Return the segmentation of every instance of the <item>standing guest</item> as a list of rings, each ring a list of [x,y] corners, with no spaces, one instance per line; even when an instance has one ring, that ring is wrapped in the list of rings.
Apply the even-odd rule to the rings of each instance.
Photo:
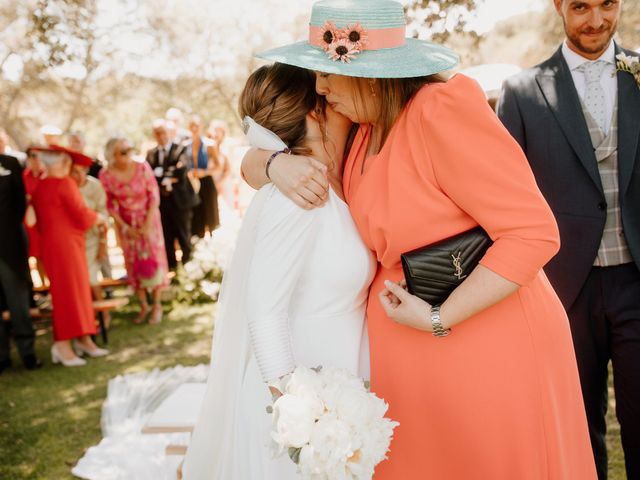
[[[189,161],[189,175],[199,182],[198,194],[200,198],[200,204],[193,209],[192,233],[203,239],[205,232],[213,232],[219,225],[218,194],[214,179],[220,169],[219,159],[214,142],[202,135],[202,122],[199,116],[195,115],[190,118],[189,125],[192,140],[186,144],[186,154]]]
[[[40,130],[41,135],[44,142],[47,146],[56,145],[62,145],[62,136],[63,132],[60,128],[54,125],[43,125]]]
[[[107,246],[107,225],[96,225],[87,230],[85,237],[85,248],[89,273],[89,277],[94,299],[101,300],[104,298],[104,293],[99,284],[98,274],[104,261],[105,257],[108,257]],[[78,164],[73,164],[71,170],[71,176],[77,184],[86,205],[93,211],[105,218],[109,218],[106,206],[106,194],[100,182],[96,179],[88,175],[90,167]],[[107,311],[104,316],[105,327],[110,325],[110,316]]]
[[[183,264],[189,260],[192,248],[191,241],[191,226],[194,207],[201,202],[194,190],[187,176],[189,161],[184,146],[178,144],[170,139],[166,120],[159,119],[153,122],[153,134],[158,145],[148,152],[146,159],[152,169],[158,183],[160,194],[160,209],[164,239],[169,268],[175,270],[177,263],[175,248],[175,242],[178,241],[182,254],[181,260]]]
[[[68,142],[67,141],[69,149],[85,154],[86,143],[85,138],[83,133],[79,131],[73,131],[68,134],[67,138]],[[102,162],[98,158],[94,158],[91,166],[89,169],[88,174],[92,177],[99,178],[99,173],[103,166]]]
[[[0,154],[0,233],[0,291],[10,315],[10,319],[17,350],[26,368],[32,370],[40,367],[41,363],[35,355],[34,346],[35,335],[29,311],[31,284],[29,274],[27,251],[27,240],[22,221],[26,208],[26,198],[18,161],[13,157]],[[8,324],[0,318],[0,373],[11,366]]]
[[[86,145],[85,138],[81,131],[71,131],[68,136],[68,147],[73,150],[84,154]],[[103,278],[112,278],[112,271],[109,256],[106,254],[100,257],[99,264]],[[103,167],[103,163],[97,158],[93,158],[93,162],[88,171],[88,175],[98,180],[100,171]],[[97,185],[95,182],[91,182],[91,184]]]
[[[183,127],[184,116],[181,110],[176,107],[171,107],[164,113],[170,139],[177,144],[183,144],[190,140],[190,132]]]
[[[567,315],[541,268],[559,251],[558,229],[551,210],[539,190],[523,152],[497,118],[476,82],[461,74],[448,79],[438,74],[457,64],[457,56],[443,46],[406,37],[403,5],[393,0],[324,0],[314,3],[308,40],[261,53],[259,57],[316,70],[316,89],[335,110],[359,125],[344,166],[343,185],[345,198],[363,240],[379,261],[369,297],[367,315],[371,358],[371,389],[389,403],[389,416],[401,424],[395,429],[389,459],[376,467],[375,480],[447,479],[591,480],[596,478]],[[430,304],[402,289],[402,254],[466,232],[480,225],[494,242],[464,280],[441,302]],[[247,179],[258,186],[270,179],[297,204],[307,208],[326,195],[326,167],[302,180],[299,173],[317,164],[304,157],[256,151],[258,161],[244,170]],[[456,272],[453,261],[443,274]]]
[[[116,227],[124,254],[129,283],[135,289],[142,309],[133,323],[143,323],[150,310],[147,297],[147,290],[152,290],[153,308],[149,323],[156,324],[162,320],[161,290],[166,286],[168,268],[159,209],[160,200],[159,191],[153,172],[146,162],[137,162],[132,159],[132,149],[127,139],[117,137],[109,139],[105,147],[105,157],[109,165],[100,172],[100,180],[106,192],[108,211],[116,221]]]
[[[91,158],[57,145],[32,148],[37,151],[47,170],[47,175],[38,185],[32,199],[38,221],[37,227],[42,239],[42,257],[50,280],[53,311],[53,327],[54,343],[51,349],[52,361],[69,367],[86,365],[85,361],[74,353],[71,342],[75,338],[75,348],[80,355],[87,354],[92,357],[101,357],[107,355],[109,351],[96,347],[90,336],[96,334],[95,314],[92,305],[91,292],[85,248],[85,232],[94,225],[105,225],[106,219],[86,206],[76,184],[69,176],[71,164],[91,165]]]
[[[227,135],[228,129],[226,124],[223,120],[215,119],[211,121],[207,130],[207,137],[213,140],[217,158],[220,165],[218,172],[214,177],[215,184],[219,195],[223,195],[224,193],[226,182],[232,174],[230,161],[229,157],[223,145],[225,139]]]
[[[640,479],[640,144],[640,84],[630,73],[616,70],[616,57],[623,53],[637,59],[638,55],[613,41],[624,2],[604,0],[554,0],[555,8],[563,20],[566,39],[557,51],[545,62],[506,81],[499,104],[499,117],[524,150],[540,187],[555,214],[559,227],[562,247],[545,270],[568,312],[598,475],[601,480],[607,478],[606,422],[608,378],[608,364],[611,359],[616,399],[616,412],[620,425],[628,479]]]
[[[26,167],[23,173],[23,181],[26,195],[27,207],[25,218],[25,223],[28,240],[28,256],[36,258],[36,266],[41,283],[44,285],[48,282],[45,269],[41,258],[40,237],[36,224],[37,220],[32,204],[32,197],[39,183],[46,175],[46,170],[39,157],[36,151],[28,147]]]

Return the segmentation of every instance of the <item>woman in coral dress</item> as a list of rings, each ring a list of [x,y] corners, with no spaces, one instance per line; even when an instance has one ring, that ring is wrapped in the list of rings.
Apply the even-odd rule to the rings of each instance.
[[[127,139],[115,137],[106,142],[105,155],[109,167],[100,171],[100,179],[107,196],[107,209],[116,222],[116,227],[124,254],[129,283],[135,289],[142,309],[133,323],[141,323],[151,310],[150,324],[161,323],[162,316],[161,291],[167,284],[168,267],[159,209],[160,198],[157,183],[149,165],[145,162],[137,162],[132,157],[132,150]],[[147,291],[151,291],[153,302],[153,309],[148,306]]]
[[[93,309],[85,248],[85,232],[95,224],[104,224],[106,220],[87,207],[73,179],[68,175],[72,160],[87,165],[92,161],[89,157],[57,146],[37,148],[40,157],[47,168],[47,176],[40,181],[33,195],[32,200],[37,219],[37,227],[41,240],[41,254],[51,285],[50,289],[53,309],[53,327],[54,343],[51,350],[52,361],[67,366],[80,366],[85,364],[84,360],[78,357],[72,348],[71,341],[75,339],[75,350],[96,357],[107,355],[107,350],[98,348],[92,341],[91,336],[96,334],[95,314]]]
[[[553,215],[537,187],[525,156],[489,107],[479,85],[461,74],[447,81],[436,74],[452,67],[457,60],[450,50],[427,42],[403,38],[404,18],[401,4],[390,0],[328,0],[314,4],[309,40],[260,54],[262,58],[303,66],[318,72],[316,88],[334,109],[360,125],[345,165],[343,181],[346,199],[362,238],[378,258],[378,269],[370,291],[367,311],[371,352],[371,388],[390,404],[389,416],[399,421],[388,460],[377,467],[375,478],[382,480],[515,480],[592,480],[596,478],[574,353],[566,313],[541,269],[559,249],[559,235]],[[495,242],[475,269],[441,305],[430,305],[403,290],[400,255],[481,225]],[[271,178],[308,209],[324,197],[322,181],[301,167],[303,158],[281,154],[271,166]],[[244,169],[252,184],[259,184],[263,179]],[[289,172],[297,170],[312,180],[305,182]],[[438,327],[451,330],[449,336],[437,337]]]

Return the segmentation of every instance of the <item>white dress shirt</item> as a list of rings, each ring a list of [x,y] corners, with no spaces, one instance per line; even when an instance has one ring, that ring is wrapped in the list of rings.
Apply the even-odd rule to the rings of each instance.
[[[593,61],[602,60],[608,63],[603,70],[601,77],[601,85],[605,94],[606,117],[605,118],[604,133],[607,135],[611,126],[614,107],[617,95],[617,84],[615,54],[615,45],[612,40],[609,46],[605,52],[597,59]],[[586,89],[586,82],[584,73],[578,69],[584,63],[592,61],[582,56],[570,49],[565,40],[562,46],[562,53],[565,59],[571,72],[574,84],[581,100],[584,101]]]

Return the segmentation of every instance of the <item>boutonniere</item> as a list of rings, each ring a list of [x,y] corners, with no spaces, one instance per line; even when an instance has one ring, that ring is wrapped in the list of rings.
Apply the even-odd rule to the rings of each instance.
[[[640,57],[636,56],[628,56],[624,53],[619,53],[616,57],[617,60],[616,65],[616,72],[621,71],[629,73],[633,76],[639,88],[640,88]]]
[[[11,174],[11,171],[5,168],[1,165],[0,166],[0,177],[2,177],[7,176]]]

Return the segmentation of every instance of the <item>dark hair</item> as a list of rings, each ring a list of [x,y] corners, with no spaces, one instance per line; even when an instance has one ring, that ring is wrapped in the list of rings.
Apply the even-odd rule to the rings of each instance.
[[[319,118],[324,119],[324,99],[316,94],[315,87],[315,73],[305,69],[280,63],[276,63],[272,65],[260,67],[250,75],[240,96],[238,107],[241,118],[249,116],[262,126],[272,131],[282,139],[295,154],[309,154],[310,150],[303,145],[307,133],[306,124],[306,115],[314,110],[319,114]]]

